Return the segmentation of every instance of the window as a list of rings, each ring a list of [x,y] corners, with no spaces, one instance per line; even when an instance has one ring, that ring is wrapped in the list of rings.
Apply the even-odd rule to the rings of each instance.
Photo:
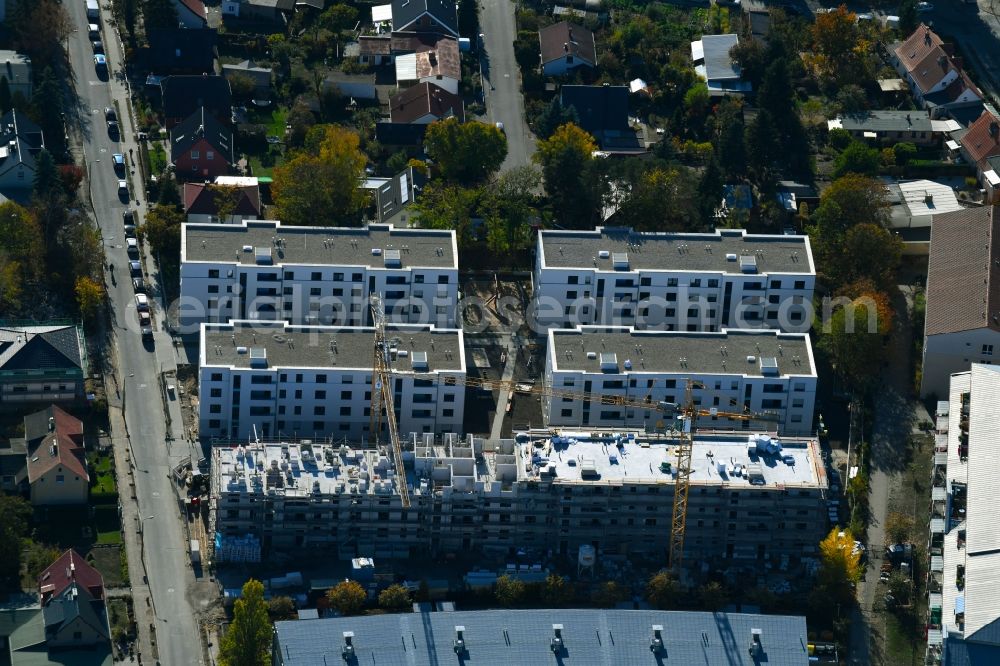
[[[313,271],[312,273],[311,271],[311,280],[316,281],[321,280],[322,276],[321,272],[317,271]]]
[[[573,409],[562,409],[561,412],[561,416],[565,418],[567,418],[572,417],[573,413]]]
[[[217,269],[210,269],[208,272],[208,277],[211,278],[219,278],[220,276],[220,271]]]
[[[333,280],[336,281],[343,281],[344,279],[344,273],[340,272],[337,272],[333,274]]]
[[[455,402],[455,394],[451,393],[445,393],[447,394],[443,394],[443,402]]]
[[[708,287],[711,288],[717,288],[719,285],[719,280],[717,279],[709,279],[708,282]]]
[[[342,406],[340,409],[340,416],[350,416],[351,414],[351,407],[349,406]]]
[[[568,279],[568,284],[570,284],[574,285],[579,284],[579,277],[577,276],[569,276]]]
[[[316,383],[323,384],[327,383],[327,375],[325,374],[317,374],[316,377]]]
[[[990,344],[984,344],[981,351],[982,355],[987,356],[992,356],[993,354],[994,345]]]
[[[214,160],[214,151],[210,150],[206,151],[206,159],[209,160]]]
[[[319,406],[314,406],[314,416],[321,416],[325,415],[325,406],[321,405],[317,405]]]
[[[326,391],[324,390],[316,390],[314,393],[314,398],[317,400],[322,400],[326,399]]]
[[[640,280],[640,286],[651,286],[651,278],[649,277],[641,277]]]
[[[691,284],[690,286],[694,288],[700,288],[701,286],[701,278],[691,279]]]
[[[318,287],[313,287],[311,288],[310,289],[310,296],[320,296],[321,294],[321,289]]]
[[[806,284],[804,280],[800,280],[802,281],[795,281],[794,284],[794,289],[799,290],[805,289],[805,284]]]
[[[303,391],[300,389],[296,389],[294,393],[294,398],[298,400],[298,399],[302,399]]]
[[[192,150],[190,154],[191,159],[192,159],[196,160],[200,158],[200,151],[194,150]]]
[[[353,273],[352,276],[352,282],[353,282],[357,283],[362,281],[363,277],[362,273]]]
[[[446,417],[453,417],[454,415],[454,409],[444,409],[443,412],[443,416]]]
[[[209,409],[209,413],[214,414],[220,414],[221,412],[221,405],[219,404],[212,404]]]
[[[212,373],[210,379],[212,381],[222,381],[223,378],[222,373]]]
[[[566,296],[567,299],[576,299],[578,295],[578,292],[574,290],[575,291],[567,291]]]
[[[425,276],[422,274],[416,274],[413,278],[415,284],[423,284]]]
[[[212,388],[210,391],[210,397],[215,398],[221,398],[222,396],[222,392],[221,388]]]
[[[669,287],[677,287],[678,285],[678,279],[676,278],[668,278],[667,285]]]
[[[439,275],[438,278],[438,284],[449,284],[449,275]]]
[[[772,280],[770,284],[770,288],[773,289],[780,289],[782,284],[780,280]]]

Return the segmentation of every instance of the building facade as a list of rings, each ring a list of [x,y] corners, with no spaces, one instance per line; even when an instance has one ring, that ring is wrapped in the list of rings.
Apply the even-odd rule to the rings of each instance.
[[[201,437],[253,438],[300,437],[369,440],[374,329],[365,327],[348,328],[292,326],[282,322],[233,321],[227,324],[203,324],[201,328],[201,353],[199,375],[199,417]],[[461,432],[464,414],[464,385],[446,385],[446,377],[463,379],[466,373],[463,331],[459,329],[438,329],[425,325],[388,325],[385,336],[391,348],[397,423],[401,432]]]
[[[590,399],[561,394],[542,397],[542,411],[546,427],[580,427],[661,429],[670,427],[670,415],[659,414],[658,403],[684,404],[687,381],[697,382],[693,389],[694,403],[703,409],[733,412],[767,413],[768,423],[782,434],[806,435],[812,433],[817,376],[808,334],[768,331],[734,330],[706,333],[639,331],[623,327],[591,327],[549,330],[544,385],[572,394],[588,394]],[[705,427],[750,429],[754,422],[705,417]],[[649,403],[648,409],[607,404],[608,396],[619,396],[630,403]]]
[[[488,441],[482,438],[409,434],[403,443],[406,477],[395,473],[388,452],[328,443],[266,443],[236,446],[226,443],[213,448],[212,489],[216,528],[226,536],[252,534],[261,540],[265,558],[300,548],[333,551],[342,559],[360,556],[394,558],[462,551],[506,553],[512,546],[575,556],[581,545],[592,546],[603,554],[665,556],[670,534],[677,440],[668,436],[646,439],[642,433],[582,433],[563,432],[562,437],[518,435],[516,440]],[[826,495],[828,484],[817,441],[780,439],[780,451],[766,453],[756,442],[778,443],[776,439],[756,434],[700,432],[695,440],[685,543],[686,562],[761,561],[814,555],[826,528]],[[402,511],[398,489],[401,477],[408,483],[411,508]]]
[[[237,319],[284,320],[296,324],[358,326],[370,323],[369,294],[378,293],[383,297],[388,321],[403,323],[427,323],[442,327],[455,326],[458,295],[457,245],[454,231],[395,229],[390,225],[371,225],[365,228],[309,227],[284,226],[278,221],[244,221],[240,224],[224,225],[185,224],[182,229],[180,321],[186,326]]]
[[[627,228],[598,228],[593,231],[539,231],[534,276],[534,317],[540,327],[568,327],[591,324],[631,326],[642,329],[689,331],[716,331],[722,328],[775,328],[787,331],[808,331],[811,323],[815,268],[807,236],[754,235],[742,230],[719,230],[708,234],[639,233]]]
[[[87,354],[82,328],[69,324],[34,325],[26,326],[17,325],[7,326],[0,323],[0,403],[6,404],[23,403],[64,403],[84,398],[84,381],[87,375]]]

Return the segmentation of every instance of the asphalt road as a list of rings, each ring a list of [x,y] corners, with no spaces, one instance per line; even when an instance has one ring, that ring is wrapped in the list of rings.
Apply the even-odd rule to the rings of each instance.
[[[123,404],[135,467],[136,495],[145,539],[144,562],[130,562],[131,575],[140,577],[145,569],[156,615],[155,627],[160,663],[175,665],[203,664],[200,633],[187,593],[193,579],[187,564],[185,535],[169,473],[171,468],[191,452],[183,437],[178,403],[170,403],[172,440],[168,442],[168,430],[160,378],[161,371],[175,366],[173,345],[154,311],[155,341],[147,346],[140,338],[125,245],[122,215],[127,205],[119,195],[118,178],[111,161],[112,154],[135,151],[134,135],[126,104],[128,92],[124,82],[114,75],[123,62],[120,46],[113,31],[104,23],[104,40],[111,77],[95,70],[84,2],[67,2],[66,7],[77,30],[68,39],[68,50],[76,81],[77,107],[67,118],[82,138],[93,208],[103,238],[107,260],[115,267],[108,274],[107,284],[113,313],[113,343],[117,364],[120,395],[109,400]],[[104,107],[113,106],[116,99],[125,144],[109,136],[104,119]],[[140,186],[141,178],[128,175],[130,181]]]
[[[515,4],[510,0],[482,0],[480,7],[480,22],[484,45],[481,54],[488,122],[502,122],[507,137],[508,145],[508,154],[502,168],[506,170],[519,166],[531,164],[531,157],[535,151],[534,138],[526,124],[523,97],[521,92],[519,69],[515,60],[513,44],[516,36],[515,17]]]

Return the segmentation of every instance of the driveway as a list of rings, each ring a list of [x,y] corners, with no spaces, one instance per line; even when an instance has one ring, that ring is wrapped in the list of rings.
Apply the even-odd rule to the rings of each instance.
[[[516,37],[515,4],[509,0],[482,0],[480,7],[480,22],[484,37],[481,57],[488,122],[502,122],[508,143],[508,154],[502,168],[506,170],[519,166],[531,164],[531,157],[535,151],[534,138],[526,124],[523,96],[521,92],[519,70],[514,54],[514,42]]]
[[[155,333],[151,344],[141,341],[125,246],[122,214],[128,205],[119,199],[118,177],[112,163],[112,154],[123,153],[128,161],[124,177],[130,182],[132,208],[136,208],[134,192],[141,192],[142,179],[134,174],[135,132],[128,112],[128,90],[118,71],[123,64],[122,49],[105,12],[102,27],[108,65],[106,74],[95,71],[83,2],[69,2],[64,4],[76,29],[68,41],[69,58],[75,74],[77,101],[71,118],[72,129],[82,141],[87,177],[86,184],[103,241],[107,260],[114,268],[106,276],[113,326],[109,355],[118,372],[106,384],[117,391],[108,401],[113,413],[124,412],[126,428],[113,433],[116,446],[128,446],[135,469],[135,501],[122,495],[124,528],[131,539],[140,523],[145,537],[144,557],[130,561],[130,572],[139,586],[144,569],[147,574],[160,664],[185,665],[203,664],[199,626],[187,595],[193,578],[188,567],[185,535],[168,470],[191,453],[182,433],[180,410],[176,402],[164,403],[160,373],[176,367],[171,339],[159,324],[163,321],[163,304],[158,301],[156,288],[151,290]],[[104,117],[104,107],[116,107],[123,141],[108,133]],[[152,655],[144,654],[144,663],[154,663]],[[155,274],[148,275],[150,284],[155,284]],[[145,207],[138,207],[139,223]],[[145,267],[154,265],[146,258]]]

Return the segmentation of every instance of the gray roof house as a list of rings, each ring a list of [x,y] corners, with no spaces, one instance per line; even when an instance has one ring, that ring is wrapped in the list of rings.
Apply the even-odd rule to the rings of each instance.
[[[699,40],[691,42],[691,56],[697,73],[701,79],[705,81],[712,96],[748,93],[753,89],[749,81],[742,81],[742,70],[730,55],[731,49],[738,44],[738,34],[726,34],[724,35],[705,35]]]
[[[26,100],[30,100],[32,93],[32,65],[30,57],[10,50],[0,50],[0,75],[7,78],[11,94],[19,93],[23,95]]]
[[[507,664],[573,664],[577,666],[603,666],[607,664],[725,664],[729,666],[806,666],[809,662],[805,617],[797,616],[669,611],[572,609],[496,610],[409,613],[276,622],[274,631],[273,662],[281,666],[321,666],[334,663],[431,665],[460,663],[469,666]]]
[[[254,99],[263,100],[270,99],[272,69],[258,66],[253,60],[246,60],[236,64],[227,64],[222,66],[223,75],[226,79],[231,81],[232,77],[239,75],[250,78],[255,83]]]
[[[392,31],[397,32],[426,32],[448,34],[459,38],[456,4],[448,0],[392,0]]]
[[[81,398],[84,393],[84,379],[87,374],[87,358],[82,329],[70,324],[19,326],[5,326],[0,323],[0,404],[21,404],[33,402],[65,402]]]
[[[379,223],[389,223],[400,227],[409,226],[413,221],[413,214],[407,214],[407,208],[417,200],[427,179],[425,175],[412,167],[408,167],[382,185],[376,191],[378,219]]]
[[[36,156],[44,146],[42,130],[24,114],[12,109],[0,119],[0,193],[8,198],[22,200],[29,196],[34,180],[36,165]]]

